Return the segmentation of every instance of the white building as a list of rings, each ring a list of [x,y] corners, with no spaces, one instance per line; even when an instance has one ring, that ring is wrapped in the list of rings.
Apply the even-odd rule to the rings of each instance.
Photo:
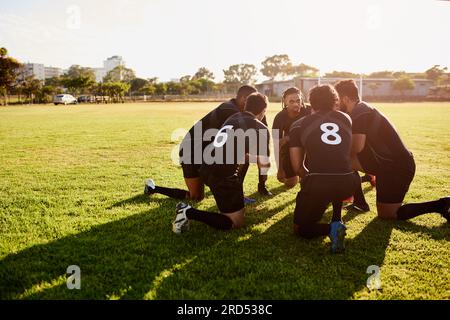
[[[33,76],[33,74],[35,78],[39,80],[45,80],[45,68],[43,64],[33,63],[27,63],[25,64],[24,65],[24,77]]]
[[[56,77],[58,77],[62,75],[63,74],[63,70],[61,68],[53,67],[44,67],[45,80],[46,79]]]
[[[104,77],[106,76],[108,72],[112,70],[118,66],[125,66],[125,62],[121,56],[119,56],[115,55],[106,59],[103,63],[103,68],[96,68],[94,69],[96,77],[96,81],[98,82],[102,82]]]

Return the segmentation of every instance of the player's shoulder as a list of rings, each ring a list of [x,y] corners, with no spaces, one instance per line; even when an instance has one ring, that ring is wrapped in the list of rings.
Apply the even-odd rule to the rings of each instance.
[[[315,115],[311,114],[300,118],[292,123],[290,130],[291,131],[307,126],[309,122],[310,123],[313,120],[314,116]]]
[[[225,102],[224,102],[217,107],[216,110],[239,110],[239,109],[235,101],[235,99],[232,99]]]
[[[342,121],[347,122],[350,126],[352,123],[351,117],[347,114],[341,111],[335,110],[333,114],[333,116]]]
[[[354,119],[364,114],[371,113],[374,111],[374,108],[365,102],[363,101],[361,101],[355,106],[350,114],[351,118]]]

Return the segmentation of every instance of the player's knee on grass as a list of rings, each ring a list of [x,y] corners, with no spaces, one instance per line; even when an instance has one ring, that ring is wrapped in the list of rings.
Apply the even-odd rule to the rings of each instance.
[[[302,225],[294,224],[294,234],[300,237],[307,239],[311,239],[315,237],[315,235],[310,232],[311,229],[309,224],[305,223],[300,224]]]
[[[393,203],[395,204],[387,203],[383,203],[377,202],[377,210],[378,216],[380,219],[387,220],[395,220],[399,217],[397,217],[397,212],[400,207],[401,207],[402,203]]]
[[[189,191],[188,197],[189,195],[189,200],[198,201],[200,201],[204,199],[204,192],[202,191],[195,191],[193,192]]]
[[[233,224],[233,228],[241,228],[245,226],[244,209],[244,208],[236,212],[224,214],[231,220]]]
[[[277,180],[282,183],[285,183],[285,174],[283,170],[281,169],[279,169],[277,173]]]

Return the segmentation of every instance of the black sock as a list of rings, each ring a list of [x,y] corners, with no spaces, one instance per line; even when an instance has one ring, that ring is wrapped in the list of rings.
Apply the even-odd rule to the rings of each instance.
[[[342,219],[341,213],[342,207],[342,201],[336,201],[332,203],[333,205],[333,211],[332,222],[341,221]]]
[[[420,203],[405,204],[400,207],[397,212],[397,218],[400,220],[407,220],[426,213],[433,213],[431,212],[441,213],[445,205],[445,201],[442,199],[433,201]]]
[[[233,224],[231,219],[225,215],[222,214],[203,211],[191,208],[186,211],[187,218],[190,219],[202,222],[216,229],[221,230],[227,230],[231,229]]]
[[[371,176],[369,174],[365,174],[362,178],[361,176],[361,182],[363,183],[372,181],[371,180]]]
[[[354,204],[367,205],[364,194],[363,192],[361,183],[359,183],[354,193],[354,200],[353,202]],[[354,172],[355,177],[356,176],[361,180],[360,176],[359,176],[358,172]]]
[[[265,185],[266,182],[268,177],[267,175],[262,175],[264,174],[259,173],[259,185]]]
[[[169,197],[181,200],[185,200],[187,197],[189,193],[188,191],[180,189],[174,188],[168,188],[164,187],[156,186],[155,189],[151,190],[151,193],[157,193],[165,195]]]

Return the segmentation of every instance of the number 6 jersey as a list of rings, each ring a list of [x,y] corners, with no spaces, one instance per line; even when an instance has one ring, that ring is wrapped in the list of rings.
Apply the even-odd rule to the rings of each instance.
[[[352,172],[351,161],[352,126],[350,117],[341,111],[321,111],[300,119],[293,123],[290,130],[290,140],[289,144],[290,148],[297,147],[303,148],[306,153],[305,163],[309,173],[328,174],[342,174]]]

